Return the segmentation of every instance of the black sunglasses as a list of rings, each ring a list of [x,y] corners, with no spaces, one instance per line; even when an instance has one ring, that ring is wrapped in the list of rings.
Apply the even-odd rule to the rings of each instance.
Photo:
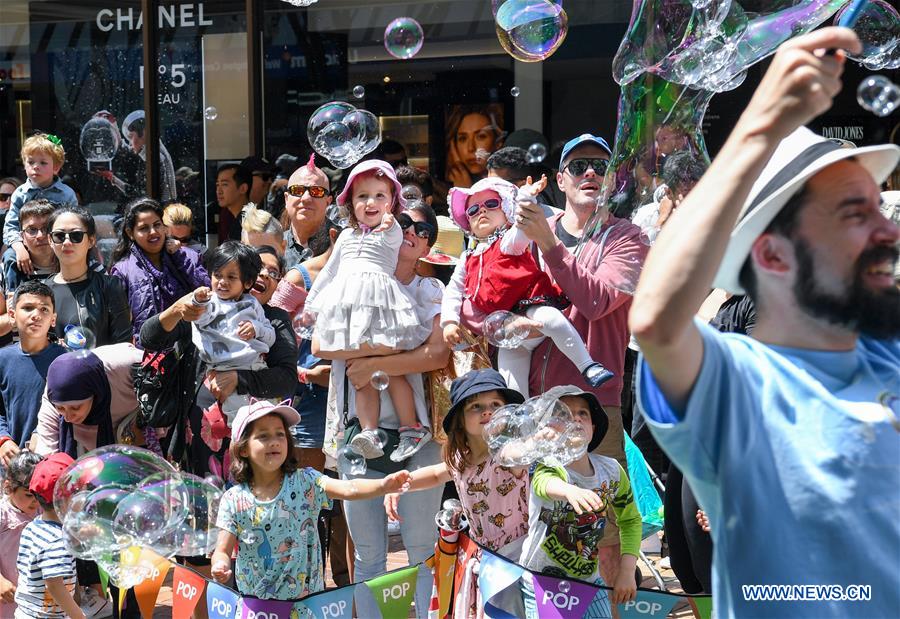
[[[425,239],[429,239],[435,232],[434,228],[430,223],[413,221],[408,215],[404,214],[397,215],[397,223],[404,231],[413,226],[414,233],[418,238]]]
[[[488,210],[493,210],[499,208],[501,204],[500,200],[491,198],[486,200],[482,203],[470,205],[466,210],[466,215],[469,217],[474,217],[480,210],[483,207]]]
[[[0,202],[4,202],[9,200],[12,194],[10,193],[0,193]]]
[[[81,230],[76,230],[72,231],[53,231],[50,235],[52,241],[56,244],[61,244],[67,239],[74,244],[78,244],[83,241],[87,233]]]
[[[575,176],[583,175],[590,166],[597,175],[604,175],[609,165],[609,161],[605,159],[593,158],[589,159],[585,158],[578,158],[571,161],[566,165],[566,169],[571,174]]]
[[[312,198],[323,198],[327,193],[327,189],[323,187],[314,185],[310,186],[302,185],[292,185],[286,188],[286,192],[290,195],[296,197],[302,197],[307,190]]]

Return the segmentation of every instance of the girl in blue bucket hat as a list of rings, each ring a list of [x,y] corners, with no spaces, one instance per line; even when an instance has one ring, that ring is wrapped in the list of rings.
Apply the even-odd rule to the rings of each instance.
[[[521,404],[525,398],[517,391],[509,388],[501,375],[491,368],[471,371],[453,381],[450,391],[451,406],[442,422],[448,439],[443,446],[443,462],[416,470],[409,475],[410,491],[423,490],[453,481],[457,489],[464,512],[469,524],[469,537],[488,548],[503,553],[503,547],[522,539],[528,532],[528,506],[529,486],[527,469],[523,467],[507,468],[497,463],[482,435],[482,430],[496,410],[508,404]],[[388,495],[385,500],[386,511],[391,518],[400,520],[397,508],[397,495]]]

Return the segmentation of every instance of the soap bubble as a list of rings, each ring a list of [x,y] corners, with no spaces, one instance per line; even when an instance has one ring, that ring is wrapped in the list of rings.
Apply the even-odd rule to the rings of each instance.
[[[64,345],[71,351],[76,351],[86,353],[96,347],[96,337],[90,329],[77,325],[69,325],[64,328]]]
[[[527,339],[531,329],[522,323],[524,320],[522,316],[507,311],[499,310],[488,315],[483,324],[483,332],[489,343],[499,348],[512,349],[517,348]]]
[[[189,501],[188,515],[176,528],[157,543],[157,548],[165,556],[179,555],[184,556],[196,556],[207,555],[213,551],[217,542],[218,532],[216,521],[219,503],[222,495],[221,480],[215,478],[216,482],[183,472],[181,476],[187,492]]]
[[[133,545],[120,551],[108,553],[96,559],[96,563],[108,574],[110,581],[120,588],[125,589],[132,588],[165,568],[164,563],[169,562],[166,558],[148,549]]]
[[[379,391],[383,391],[387,389],[390,383],[390,379],[388,375],[384,371],[376,370],[372,375],[370,379],[370,383],[372,387]]]
[[[336,456],[338,473],[347,476],[359,476],[366,473],[367,468],[366,459],[348,444],[338,450]]]
[[[883,75],[874,75],[866,78],[861,82],[857,90],[857,99],[861,107],[880,117],[885,117],[891,114],[900,103],[900,88]]]
[[[114,158],[120,146],[121,140],[118,131],[107,118],[95,116],[87,121],[82,127],[79,144],[82,155],[87,162],[109,162]]]
[[[543,162],[547,155],[547,148],[543,144],[538,142],[530,145],[527,151],[527,162],[533,164]]]
[[[508,0],[494,4],[495,28],[501,45],[507,53],[517,60],[524,62],[534,62],[541,61],[552,55],[565,39],[568,29],[568,19],[565,10],[558,4],[549,0]]]
[[[655,242],[658,235],[661,230],[660,226],[654,225],[649,225],[641,229],[640,238],[642,243],[648,246],[652,246]]]
[[[163,542],[189,515],[189,496],[181,475],[168,463],[151,451],[126,445],[110,445],[90,452],[77,460],[58,481],[54,493],[54,506],[62,521],[63,534],[71,551],[78,558],[112,563],[121,562],[120,553],[133,546],[151,547],[164,546]],[[126,564],[126,570],[110,569],[122,578],[136,578],[140,570]]]
[[[204,111],[204,117],[206,120],[213,121],[217,119],[218,115],[218,109],[214,106],[207,106]]]
[[[424,33],[422,27],[415,19],[408,17],[400,17],[391,21],[384,30],[384,45],[387,52],[396,59],[410,59],[420,51],[424,42]]]
[[[380,428],[374,429],[373,444],[378,448],[383,450],[387,446],[389,438],[386,431]]]
[[[312,339],[314,333],[317,314],[311,310],[304,309],[293,319],[293,326],[295,333],[299,339],[304,339],[308,340]]]
[[[435,523],[441,530],[457,532],[466,528],[467,522],[461,503],[458,499],[446,499],[442,505],[442,509],[437,512],[435,516]]]
[[[361,85],[357,85],[353,87],[352,92],[353,96],[357,99],[363,99],[365,96],[365,88]]]
[[[834,25],[848,26],[852,28],[861,41],[863,48],[860,54],[848,53],[848,57],[864,63],[867,68],[874,70],[885,68],[888,63],[892,53],[900,44],[900,13],[890,4],[882,0],[868,0],[856,15],[856,21],[852,24],[848,23],[851,16],[849,9],[855,3],[847,3],[835,16]]]
[[[708,7],[713,0],[691,0],[691,3],[694,8],[698,10],[702,10]]]
[[[511,418],[515,417],[519,406],[518,404],[510,404],[499,408],[492,413],[491,418],[483,427],[482,431],[483,437],[491,452],[495,452],[502,448],[505,444],[513,440],[521,437],[518,433],[518,424],[521,422],[510,422]]]
[[[510,95],[514,97],[518,97],[520,95],[521,91],[519,87],[517,86],[513,86],[510,90]]]
[[[381,140],[380,125],[377,118],[370,112],[358,109],[350,103],[335,101],[321,106],[311,115],[307,125],[307,137],[314,150],[338,168],[343,169],[349,168],[377,147]]]
[[[558,587],[559,591],[563,593],[568,593],[570,590],[571,586],[569,582],[564,580],[560,581],[559,580]]]

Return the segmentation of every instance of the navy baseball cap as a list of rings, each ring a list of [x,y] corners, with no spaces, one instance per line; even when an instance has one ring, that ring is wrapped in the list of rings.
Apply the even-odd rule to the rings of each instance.
[[[522,404],[526,398],[519,392],[509,388],[500,373],[490,368],[485,369],[472,370],[452,382],[450,390],[451,406],[443,420],[442,425],[446,433],[450,431],[452,418],[461,411],[467,398],[488,391],[499,391],[507,404]]]
[[[587,143],[592,143],[597,145],[606,151],[611,157],[612,153],[610,147],[606,141],[601,137],[586,133],[569,140],[564,146],[560,159],[559,170],[563,170],[563,164],[572,150],[581,145]]]

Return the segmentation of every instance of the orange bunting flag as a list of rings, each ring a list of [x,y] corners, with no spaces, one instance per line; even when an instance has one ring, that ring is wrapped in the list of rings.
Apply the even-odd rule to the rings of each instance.
[[[159,591],[171,566],[170,561],[149,549],[143,549],[139,561],[147,565],[149,574],[146,579],[134,587],[135,594],[141,614],[144,619],[151,619],[152,617]]]

